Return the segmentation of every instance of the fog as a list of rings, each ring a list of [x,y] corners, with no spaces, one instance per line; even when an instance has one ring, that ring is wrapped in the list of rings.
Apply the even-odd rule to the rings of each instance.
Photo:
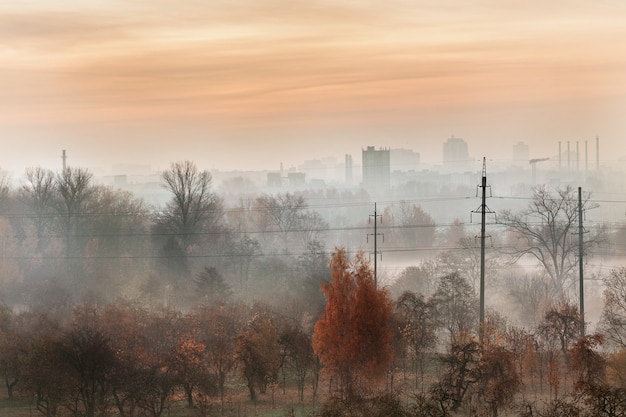
[[[398,279],[411,267],[430,265],[429,282],[431,289],[442,275],[458,270],[478,291],[481,188],[483,161],[469,156],[468,141],[453,137],[442,143],[460,145],[460,157],[444,149],[440,164],[427,163],[415,149],[364,146],[347,155],[284,163],[281,169],[250,170],[202,169],[192,160],[185,161],[198,173],[205,173],[208,197],[195,224],[181,225],[175,195],[163,176],[175,165],[159,171],[145,161],[112,165],[103,176],[76,164],[72,149],[66,150],[64,162],[59,151],[57,170],[37,169],[54,183],[44,196],[32,168],[28,172],[7,174],[2,216],[3,256],[3,302],[18,309],[32,309],[41,303],[78,302],[87,298],[109,302],[120,297],[146,303],[187,309],[206,301],[207,297],[229,296],[239,300],[280,305],[284,298],[320,297],[319,284],[329,279],[326,261],[335,248],[346,248],[350,254],[365,253],[373,266],[376,259],[378,281],[397,297],[407,284]],[[529,145],[517,142],[509,160],[485,158],[487,190],[486,306],[520,323],[533,325],[512,296],[515,276],[545,276],[545,268],[531,256],[512,255],[514,241],[510,227],[501,220],[506,213],[520,213],[532,205],[535,190],[544,189],[551,193],[581,187],[587,201],[584,216],[585,239],[600,233],[604,238],[587,244],[584,263],[588,322],[597,323],[602,309],[601,278],[624,261],[626,194],[623,171],[599,157],[605,152],[600,138],[582,142],[556,142],[555,153],[529,164]],[[86,177],[84,188],[69,196],[60,192],[65,161],[69,173],[83,173]],[[573,268],[565,272],[564,285],[554,296],[577,300],[578,269]],[[223,294],[213,294],[198,281],[207,270],[221,283]],[[567,242],[575,244],[576,223]],[[574,254],[567,262],[578,263]],[[368,159],[367,153],[383,160]]]

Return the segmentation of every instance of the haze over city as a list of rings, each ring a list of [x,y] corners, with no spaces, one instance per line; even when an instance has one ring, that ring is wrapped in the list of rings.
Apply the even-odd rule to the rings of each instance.
[[[192,159],[203,168],[234,169],[276,169],[281,162],[293,166],[306,159],[357,153],[367,145],[414,149],[421,154],[423,163],[440,163],[442,142],[453,135],[467,139],[472,156],[510,160],[512,145],[521,140],[529,144],[533,157],[555,154],[557,141],[582,141],[601,136],[607,164],[625,155],[626,59],[622,46],[626,40],[626,5],[619,1],[590,2],[467,2],[395,1],[385,3],[340,1],[299,4],[276,0],[215,2],[117,1],[1,2],[0,7],[0,60],[0,136],[5,144],[0,166],[18,174],[28,165],[58,168],[60,149],[68,149],[75,165],[108,169],[114,164],[135,162],[163,169],[173,160]]]
[[[626,2],[451,0],[330,1],[244,0],[211,1],[131,0],[0,1],[0,270],[0,413],[4,417],[232,417],[595,416],[626,416],[626,55]]]

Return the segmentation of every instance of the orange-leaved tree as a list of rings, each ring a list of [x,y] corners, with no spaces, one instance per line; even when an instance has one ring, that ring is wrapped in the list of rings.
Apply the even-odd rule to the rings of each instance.
[[[360,252],[354,260],[350,261],[344,249],[337,249],[333,254],[330,261],[332,279],[321,287],[327,301],[324,313],[315,325],[313,340],[313,347],[325,368],[337,382],[340,393],[345,397],[350,397],[358,393],[366,384],[382,377],[389,368],[392,358],[391,342],[393,337],[390,321],[390,317],[393,310],[393,304],[386,290],[376,288],[372,271],[369,263]]]

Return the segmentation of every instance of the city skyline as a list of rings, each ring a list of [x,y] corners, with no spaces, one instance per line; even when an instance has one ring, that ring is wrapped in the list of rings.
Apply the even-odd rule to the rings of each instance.
[[[188,159],[207,169],[270,169],[327,156],[358,155],[365,146],[413,149],[420,153],[423,164],[441,162],[441,144],[451,136],[464,138],[470,145],[471,157],[511,160],[511,146],[520,141],[529,144],[531,158],[556,154],[558,142],[593,141],[597,135],[602,139],[602,160],[613,164],[625,155],[626,57],[620,47],[626,38],[626,4],[613,0],[601,4],[522,2],[504,5],[490,0],[446,3],[400,0],[388,3],[338,1],[296,5],[282,0],[238,1],[219,4],[156,2],[84,2],[68,1],[0,4],[0,32],[4,38],[0,51],[0,136],[6,146],[0,158],[0,167],[21,173],[26,165],[58,166],[61,149],[67,149],[72,164],[90,167],[108,167],[115,164],[140,163],[163,169],[173,161]]]

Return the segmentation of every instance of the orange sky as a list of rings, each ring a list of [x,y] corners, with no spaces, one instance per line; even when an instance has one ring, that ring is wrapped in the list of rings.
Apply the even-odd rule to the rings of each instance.
[[[290,166],[315,157],[351,153],[360,160],[360,149],[368,145],[411,148],[422,153],[424,163],[437,163],[441,158],[441,145],[451,134],[467,139],[473,156],[510,159],[512,145],[521,139],[531,145],[531,157],[556,154],[558,141],[585,141],[600,136],[607,161],[626,154],[626,23],[625,1],[459,1],[397,0],[385,2],[347,0],[296,2],[289,0],[168,1],[74,1],[44,0],[36,2],[6,1],[0,3],[0,136],[8,146],[0,156],[0,166],[21,171],[25,165],[57,165],[61,149],[67,149],[74,165],[99,166],[131,162],[161,167],[176,159],[192,159],[205,168],[276,168],[281,161]]]

